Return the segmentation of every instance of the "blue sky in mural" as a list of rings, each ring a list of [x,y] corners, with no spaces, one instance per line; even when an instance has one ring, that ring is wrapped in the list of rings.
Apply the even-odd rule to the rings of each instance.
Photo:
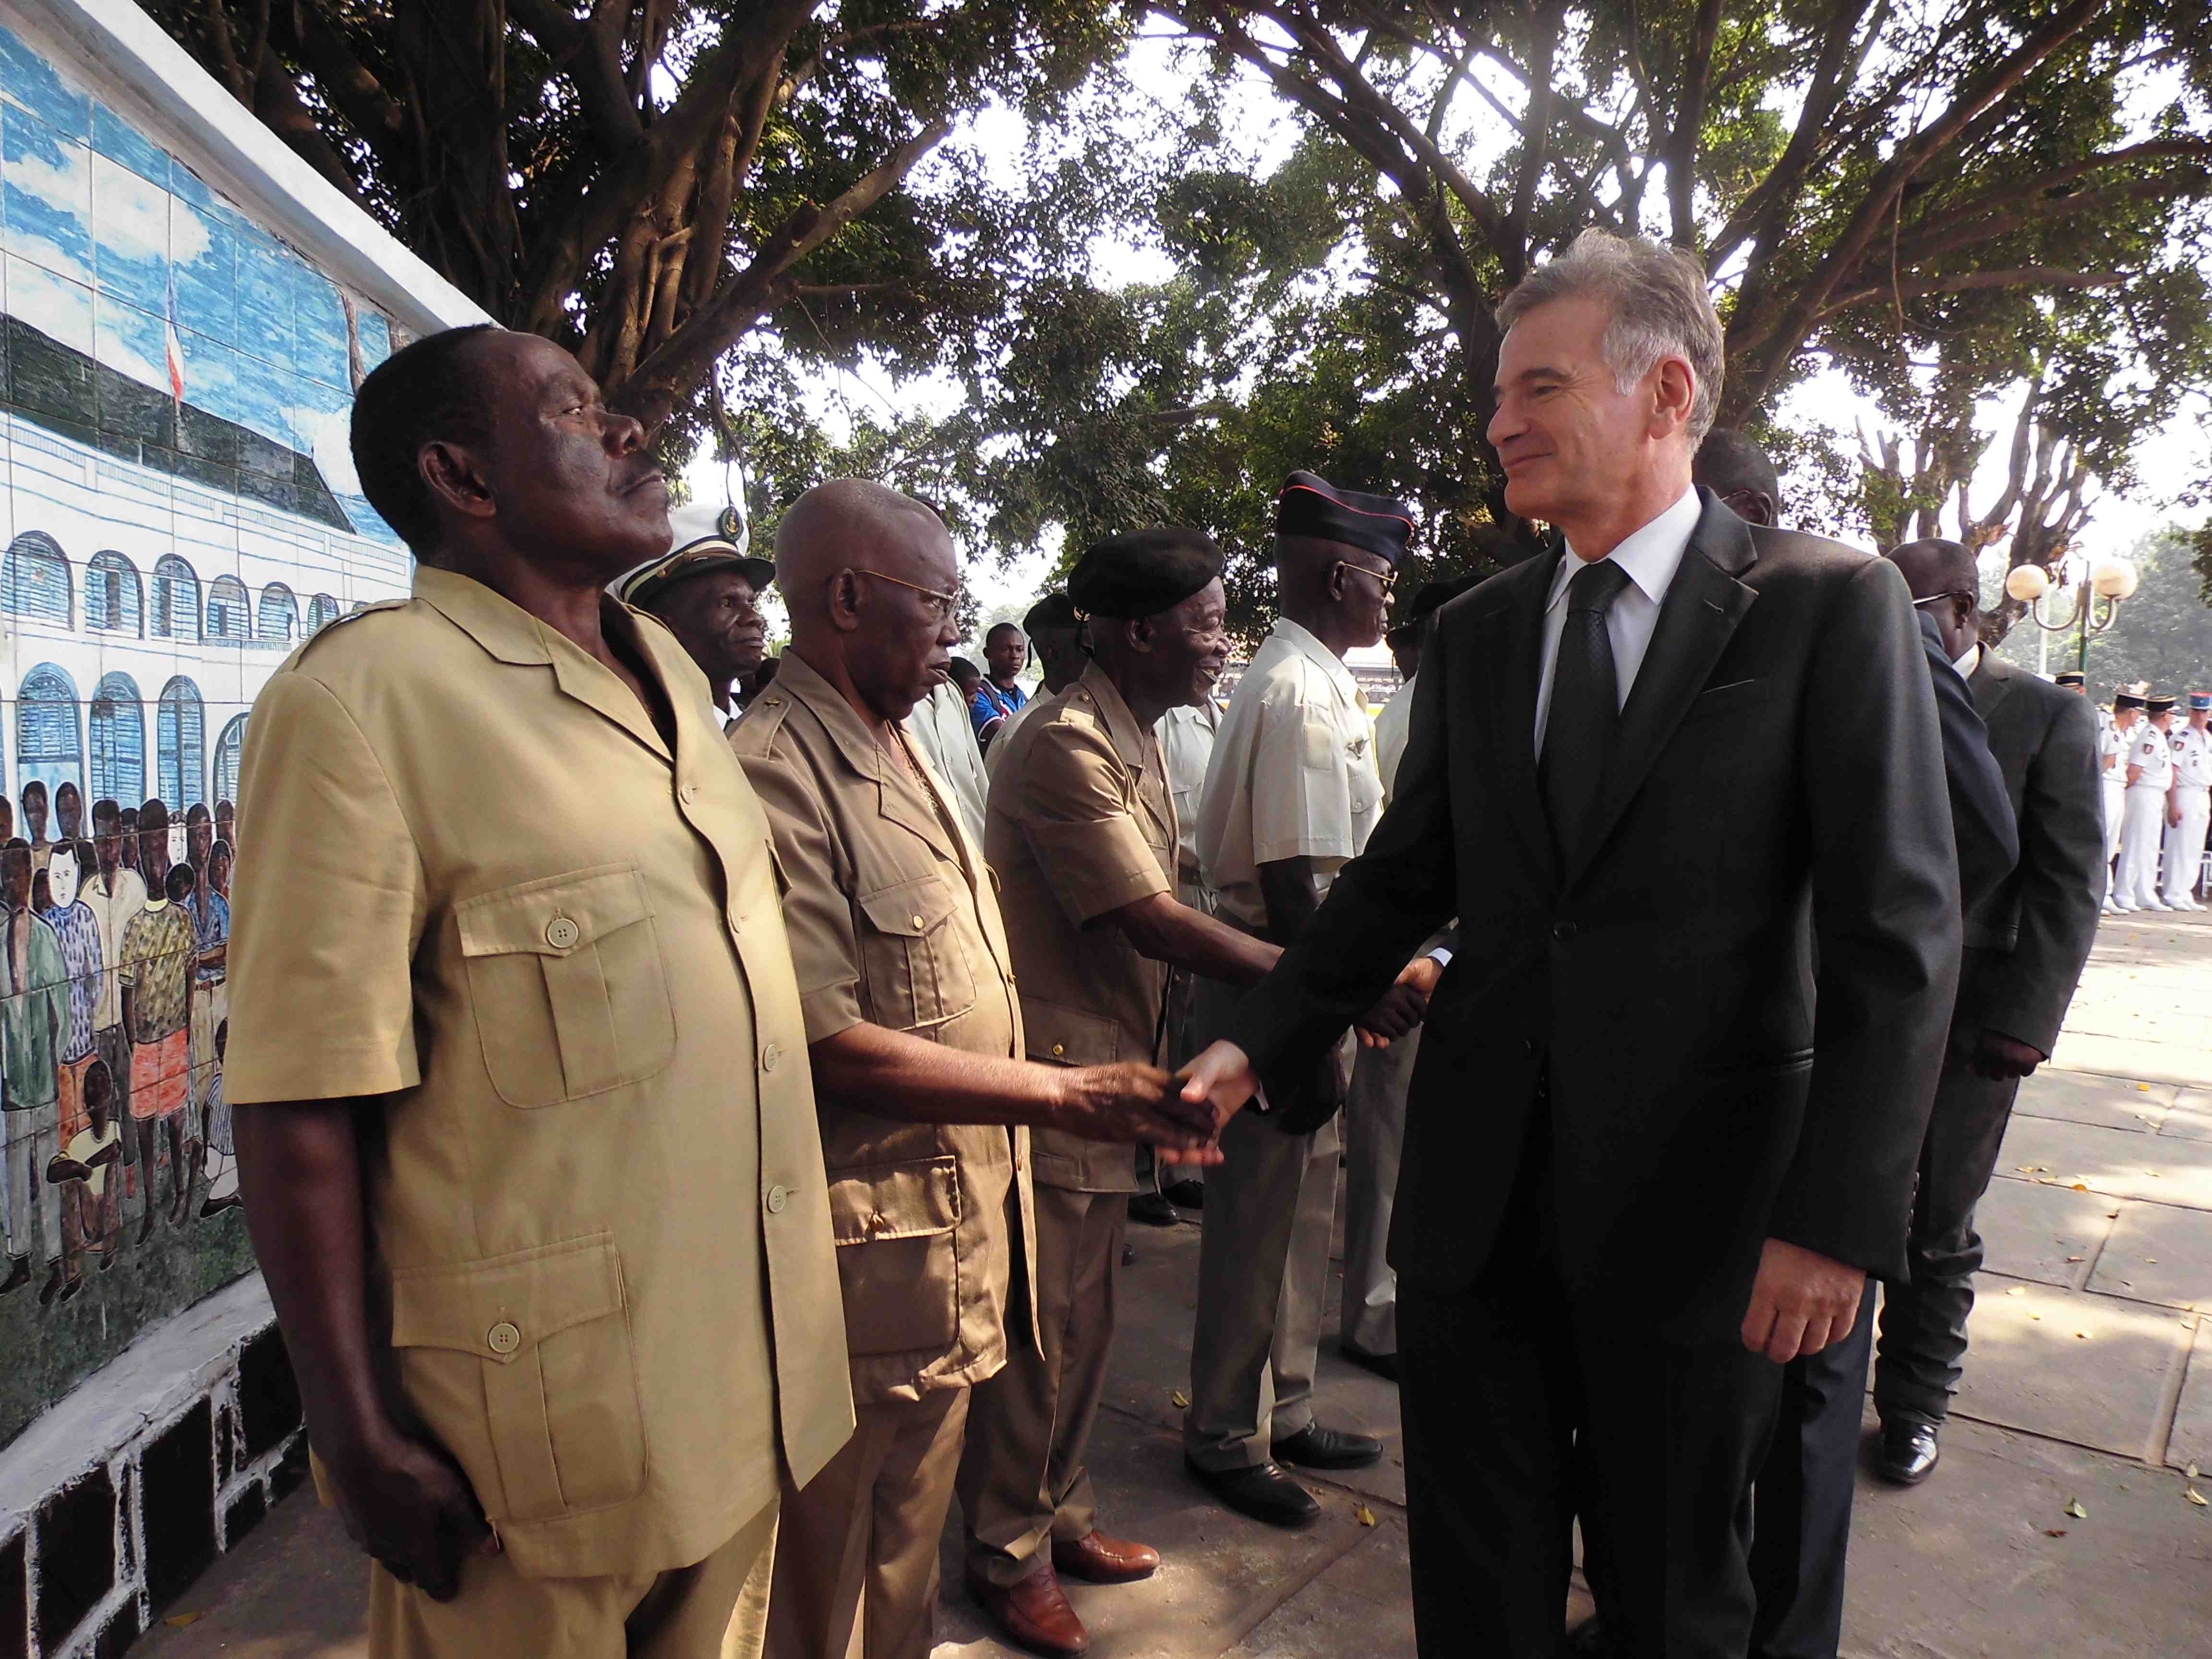
[[[188,167],[97,100],[72,88],[44,58],[0,27],[0,231],[6,312],[138,382],[168,390],[167,326],[173,319],[184,368],[185,402],[312,456],[354,524],[381,539],[393,539],[359,495],[345,441],[351,382],[346,302],[335,285],[209,189]],[[390,355],[390,329],[383,316],[358,306],[356,331],[364,371]]]

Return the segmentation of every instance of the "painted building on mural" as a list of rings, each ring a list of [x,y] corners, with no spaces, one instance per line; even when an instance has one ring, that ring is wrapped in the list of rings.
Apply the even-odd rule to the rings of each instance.
[[[348,611],[407,591],[407,552],[361,498],[346,448],[352,390],[406,331],[380,304],[287,243],[283,212],[228,198],[150,114],[110,106],[90,66],[23,19],[0,31],[0,884],[7,933],[0,960],[0,1443],[149,1324],[251,1270],[222,1090],[228,872],[257,849],[231,809],[248,710],[261,684],[299,642]]]

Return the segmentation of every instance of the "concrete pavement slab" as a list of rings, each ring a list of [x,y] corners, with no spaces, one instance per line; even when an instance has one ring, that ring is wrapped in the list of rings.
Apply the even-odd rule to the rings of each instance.
[[[2067,1187],[2045,1187],[2032,1179],[2001,1177],[1994,1181],[1977,1209],[1977,1224],[1986,1245],[1984,1266],[1989,1271],[2057,1285],[2078,1286],[2112,1225],[2109,1212],[2117,1202],[2095,1193],[2076,1192]]]
[[[2154,1204],[2125,1203],[2086,1286],[2090,1291],[2187,1309],[2212,1306],[2212,1212]]]
[[[2081,1182],[2094,1192],[2212,1211],[2212,1141],[2197,1141],[2030,1117],[2015,1119],[2008,1129],[2000,1164],[2008,1173],[2025,1166],[2041,1166],[2051,1173],[2035,1178],[2063,1185]]]
[[[2155,1129],[2179,1091],[2176,1084],[2147,1084],[2134,1079],[2061,1070],[2046,1065],[2022,1082],[2014,1107],[2014,1115],[2100,1125],[2114,1128],[2148,1132]]]
[[[2197,1139],[2212,1139],[2212,1094],[2203,1090],[2184,1090],[2162,1121],[2159,1133],[2163,1136]]]
[[[1862,1476],[1856,1510],[1843,1653],[1848,1659],[2175,1659],[2212,1652],[2212,1512],[2186,1504],[2179,1475],[1955,1419],[1944,1433],[1942,1464],[1923,1486],[1899,1490]],[[2077,1500],[2087,1518],[2064,1513]]]
[[[2169,1382],[2184,1361],[2191,1333],[2172,1310],[1984,1273],[1978,1277],[1976,1305],[1969,1326],[1970,1351],[1954,1411],[1976,1419],[2135,1458],[2142,1458],[2154,1436],[2161,1443],[2172,1408]]]
[[[2195,1343],[2183,1386],[2179,1394],[2176,1413],[2165,1460],[2170,1466],[2183,1469],[2193,1464],[2203,1471],[2212,1471],[2212,1316],[2199,1316]],[[2198,1482],[2202,1494],[2212,1499],[2212,1478]]]

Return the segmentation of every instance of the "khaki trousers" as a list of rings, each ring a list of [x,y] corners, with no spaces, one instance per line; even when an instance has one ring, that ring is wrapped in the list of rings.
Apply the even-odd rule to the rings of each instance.
[[[1311,1399],[1333,1228],[1340,1137],[1334,1118],[1309,1135],[1285,1135],[1259,1114],[1245,1111],[1234,1117],[1220,1136],[1224,1161],[1209,1170],[1202,1231],[1199,1292],[1192,1355],[1192,1405],[1185,1419],[1185,1450],[1193,1462],[1209,1470],[1256,1466],[1271,1458],[1271,1441],[1297,1435],[1313,1422]]]
[[[1042,1355],[1017,1339],[1005,1369],[974,1389],[957,1486],[966,1523],[968,1571],[992,1583],[1010,1588],[1034,1571],[1048,1539],[1079,1540],[1095,1530],[1097,1504],[1085,1454],[1103,1389],[1114,1328],[1119,1258],[1127,1224],[1127,1193],[1073,1191],[1038,1185],[1035,1189],[1037,1297]]]
[[[1361,1047],[1353,1067],[1343,1121],[1346,1157],[1346,1252],[1340,1334],[1342,1342],[1371,1354],[1396,1353],[1396,1277],[1386,1257],[1405,1130],[1408,1094],[1422,1032],[1418,1029],[1383,1048]]]
[[[368,1647],[371,1659],[759,1659],[777,1539],[777,1507],[773,1503],[712,1554],[694,1565],[654,1573],[574,1578],[535,1578],[520,1576],[505,1554],[474,1555],[463,1563],[460,1594],[441,1604],[372,1562]]]
[[[856,1431],[844,1447],[802,1492],[784,1486],[781,1528],[763,1651],[769,1659],[928,1659],[939,1579],[939,1545],[953,1494],[971,1391],[960,1388],[930,1391],[921,1400],[856,1405]]]

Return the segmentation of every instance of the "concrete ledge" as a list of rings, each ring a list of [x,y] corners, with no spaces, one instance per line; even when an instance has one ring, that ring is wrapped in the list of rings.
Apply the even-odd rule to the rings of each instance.
[[[115,1652],[148,1626],[158,1611],[257,1522],[306,1473],[306,1449],[299,1402],[264,1284],[257,1273],[155,1327],[39,1418],[0,1454],[0,1605],[12,1626],[20,1607],[23,1629],[0,1631],[0,1652],[48,1659],[64,1655]]]

